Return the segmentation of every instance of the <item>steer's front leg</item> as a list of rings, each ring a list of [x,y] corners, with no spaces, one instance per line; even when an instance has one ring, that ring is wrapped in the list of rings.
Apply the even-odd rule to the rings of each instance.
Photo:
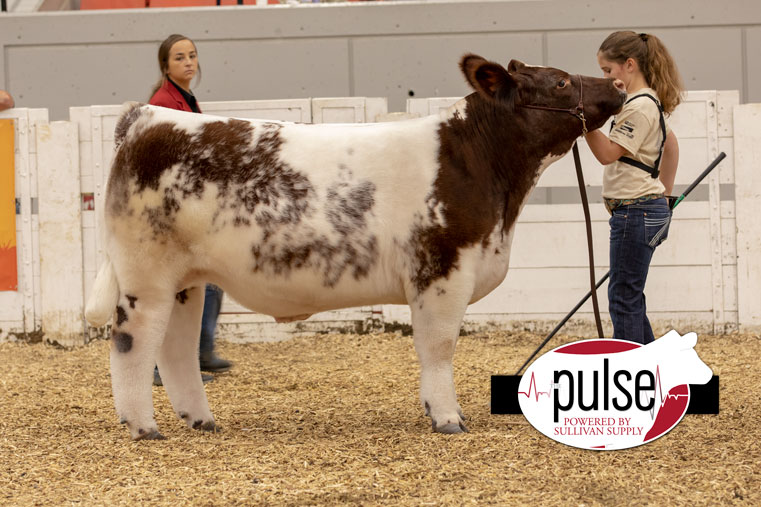
[[[457,400],[453,376],[453,356],[463,316],[472,292],[472,284],[463,276],[452,275],[450,279],[437,281],[410,303],[414,336],[414,345],[419,358],[421,368],[420,383],[420,396],[427,415],[431,416],[433,431],[441,433],[457,433],[466,432],[463,415]]]
[[[158,349],[162,342],[173,299],[162,302],[145,298],[137,292],[124,291],[120,296],[116,312],[112,334],[110,355],[112,388],[117,413],[122,423],[126,424],[133,440],[165,438],[159,433],[154,416],[152,398],[152,386],[153,370]]]

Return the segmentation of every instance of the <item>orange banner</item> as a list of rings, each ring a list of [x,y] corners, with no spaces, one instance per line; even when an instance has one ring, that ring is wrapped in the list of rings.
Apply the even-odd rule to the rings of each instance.
[[[14,130],[14,119],[1,119],[0,124],[0,291],[16,291],[18,285],[16,247],[16,232],[15,217],[16,213],[15,198]]]

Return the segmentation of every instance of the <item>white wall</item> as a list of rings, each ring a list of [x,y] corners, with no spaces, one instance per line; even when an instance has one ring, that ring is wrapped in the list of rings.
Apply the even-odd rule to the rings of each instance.
[[[723,150],[728,156],[676,210],[668,241],[656,250],[646,291],[650,318],[659,333],[675,327],[681,331],[715,332],[761,329],[761,221],[754,219],[759,195],[759,104],[740,105],[737,91],[692,91],[671,117],[671,126],[679,135],[682,154],[676,182],[683,190]],[[0,115],[17,119],[16,160],[17,197],[21,203],[21,213],[17,218],[19,282],[18,292],[0,292],[0,341],[15,333],[45,332],[45,339],[68,346],[86,341],[81,313],[102,256],[100,212],[113,148],[113,129],[121,106],[92,106],[71,109],[71,122],[48,122],[46,110],[13,109]],[[571,157],[565,157],[545,172],[533,194],[559,193],[561,197],[528,204],[518,220],[507,279],[491,294],[468,308],[465,328],[493,327],[550,330],[588,291],[586,241]],[[319,314],[302,323],[275,324],[273,318],[248,311],[227,299],[221,320],[223,337],[239,341],[282,339],[302,331],[369,329],[381,323],[409,323],[408,310],[404,306],[364,307]],[[335,98],[201,103],[207,113],[304,121],[362,122],[388,118],[385,98]],[[598,201],[602,170],[582,141],[580,147],[590,199],[593,226],[597,278],[607,272],[608,216]],[[408,116],[438,112],[457,98],[411,99]],[[589,301],[569,324],[567,330],[591,335],[592,313]],[[604,285],[599,292],[605,328],[610,331]]]

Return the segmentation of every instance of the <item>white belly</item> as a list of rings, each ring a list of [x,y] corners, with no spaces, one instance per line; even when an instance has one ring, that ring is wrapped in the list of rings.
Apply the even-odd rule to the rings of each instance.
[[[476,274],[476,283],[473,295],[469,303],[474,303],[487,295],[502,283],[508,271],[511,246],[515,224],[503,235],[501,231],[501,224],[499,224],[491,235],[489,244],[486,248],[478,244],[478,251],[473,253],[479,256],[475,265],[479,267]]]

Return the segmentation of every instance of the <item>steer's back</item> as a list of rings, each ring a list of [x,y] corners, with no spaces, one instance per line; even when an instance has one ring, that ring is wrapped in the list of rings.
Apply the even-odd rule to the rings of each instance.
[[[112,259],[128,245],[142,244],[150,258],[177,280],[177,289],[197,281],[212,281],[223,285],[238,301],[266,314],[285,315],[374,302],[404,302],[404,277],[410,270],[409,253],[414,247],[413,230],[437,218],[427,201],[439,166],[438,118],[433,117],[391,124],[309,125],[221,118],[141,105],[125,113],[117,130],[117,150],[110,178],[107,201],[107,219]],[[320,287],[309,292],[303,287]]]

